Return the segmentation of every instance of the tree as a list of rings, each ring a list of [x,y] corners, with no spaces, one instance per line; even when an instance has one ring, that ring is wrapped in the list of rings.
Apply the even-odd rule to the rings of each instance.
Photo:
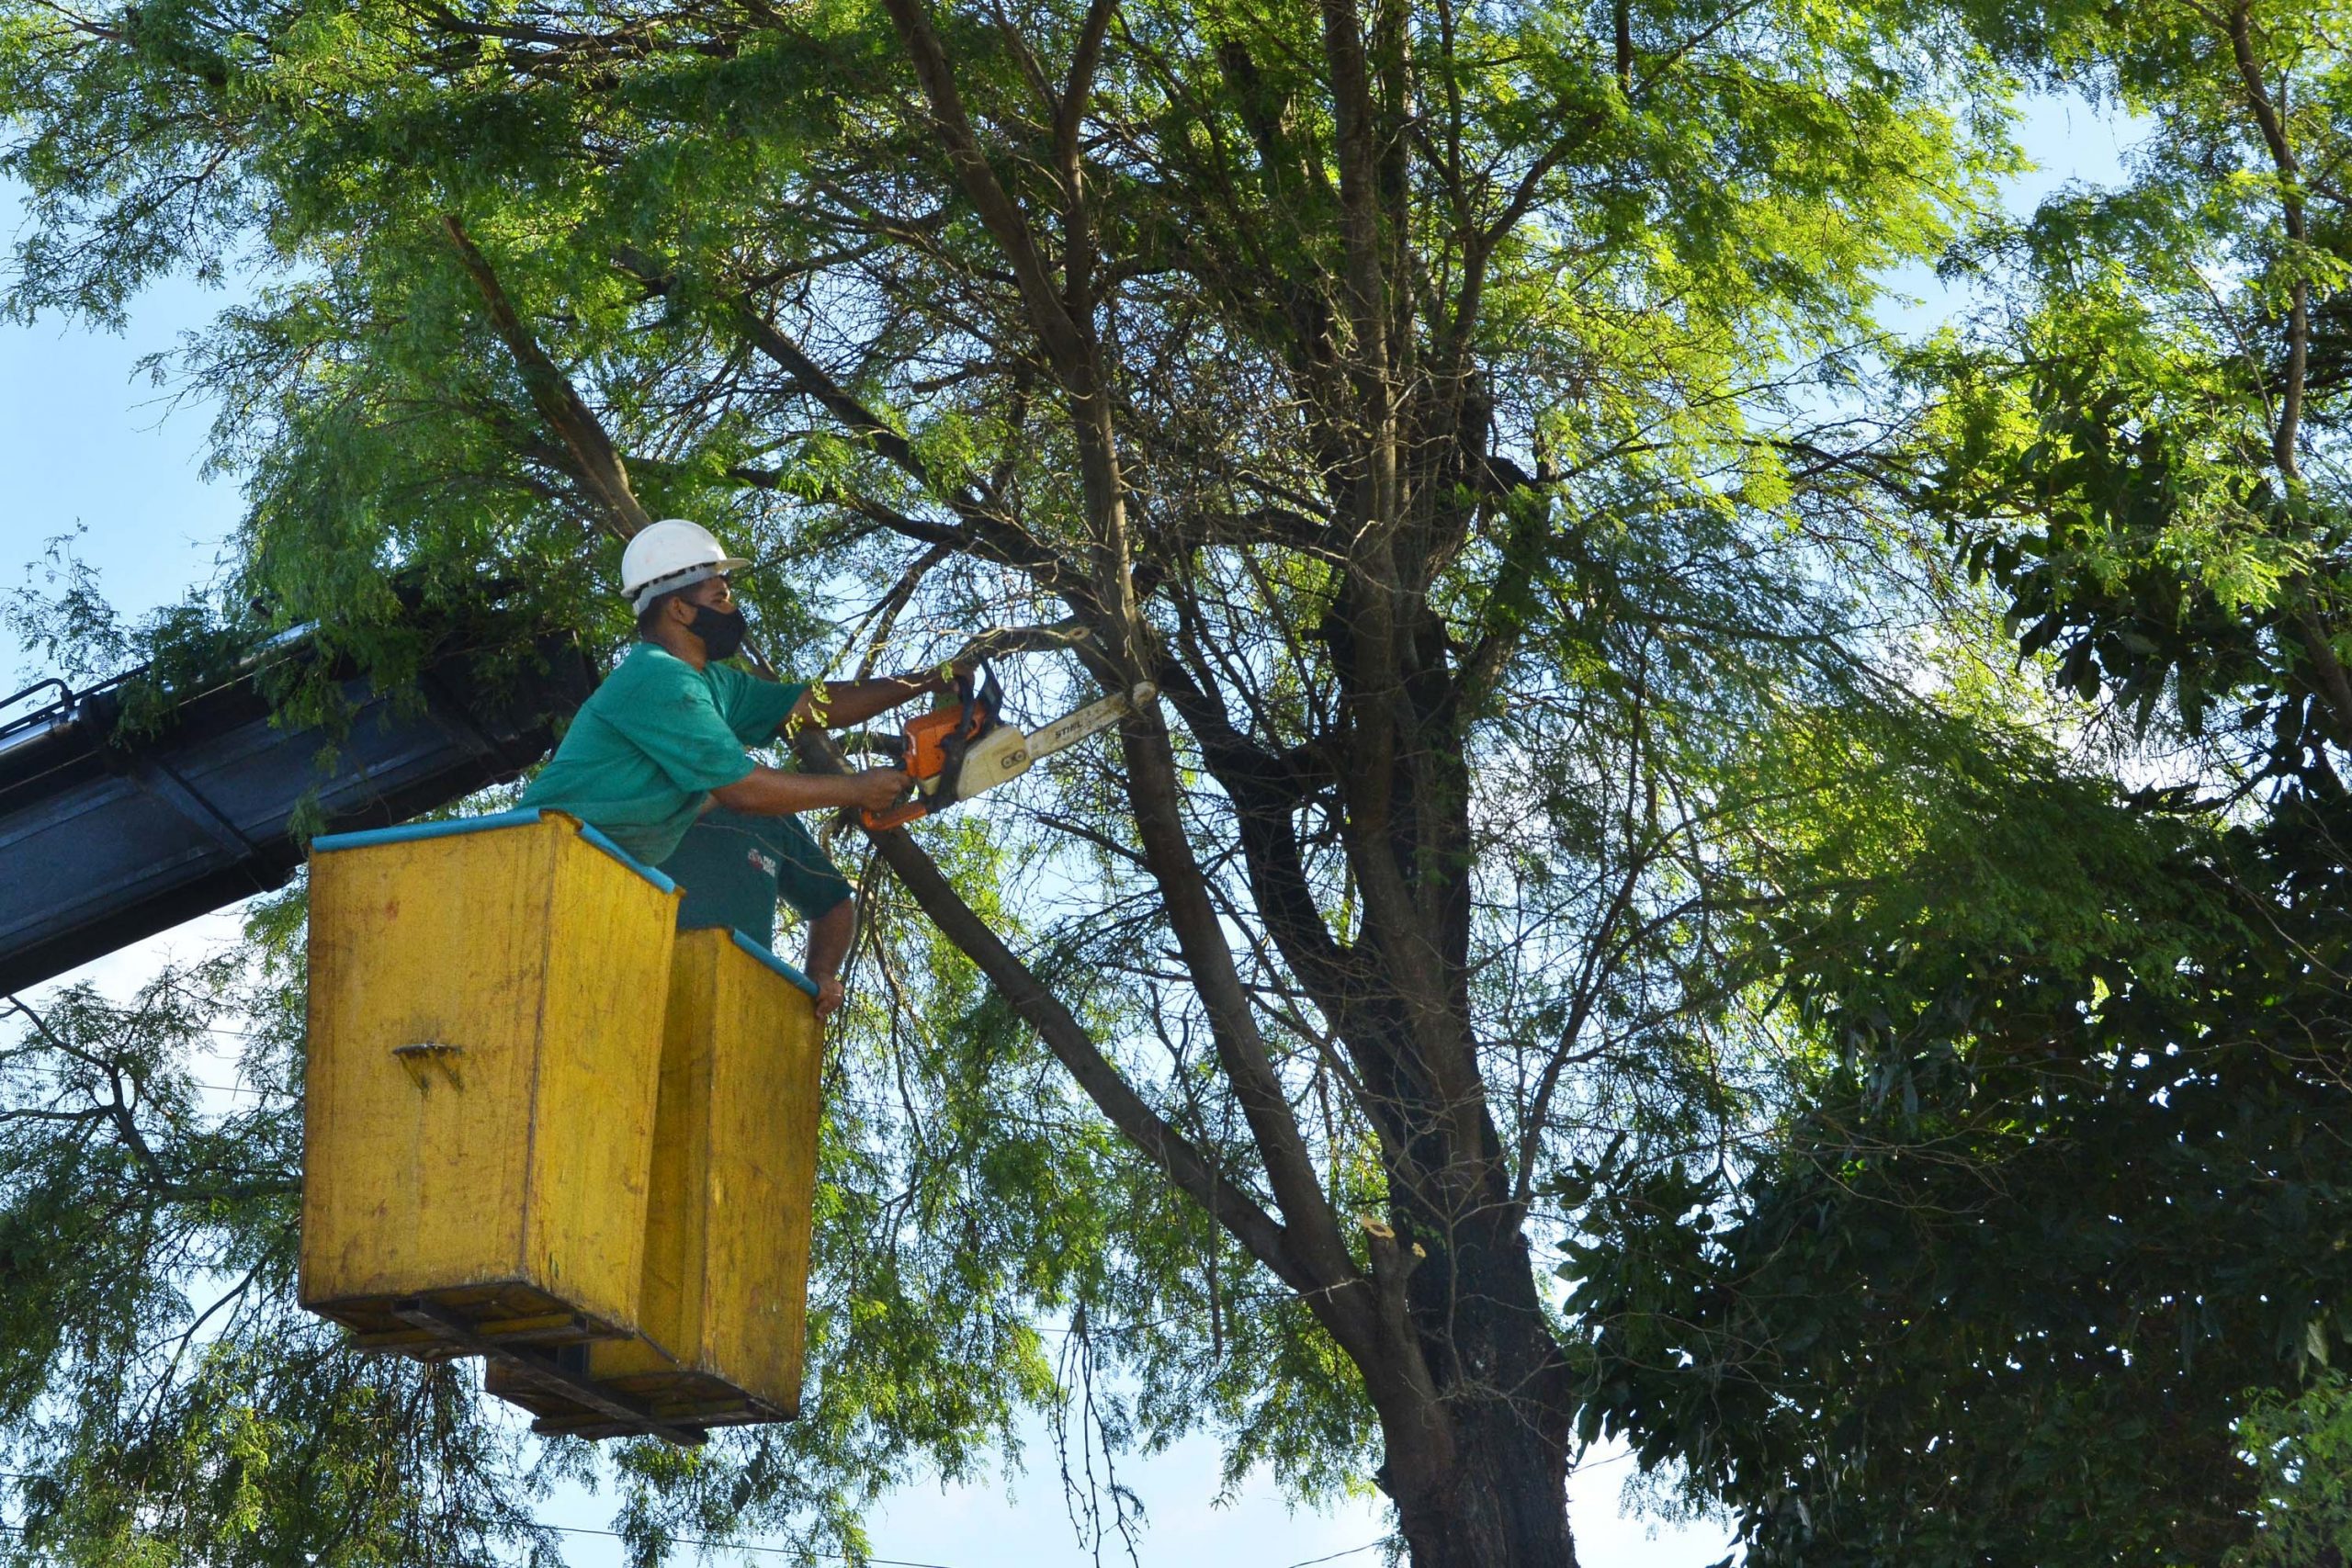
[[[2341,1529],[2328,1482],[2302,1468],[2330,1442],[2328,1364],[2345,1342],[2338,1248],[2352,1170],[2332,1129],[2342,1124],[2347,715],[2341,347],[2345,63],[2334,6],[1985,7],[1976,20],[1996,58],[2137,114],[2146,130],[2120,189],[2061,191],[2025,223],[1989,226],[1951,266],[1984,287],[1983,312],[1911,355],[1904,434],[1853,458],[1928,520],[2003,601],[2021,652],[2083,704],[2075,727],[2137,787],[2132,802],[1963,796],[1948,808],[1960,831],[1835,837],[1808,876],[1872,875],[1877,893],[1767,923],[1765,973],[1795,976],[1820,1057],[1776,1132],[1732,1179],[1628,1184],[1593,1247],[1584,1307],[1600,1351],[1591,1418],[1683,1456],[1743,1511],[1761,1562],[2204,1562],[2324,1548]]]
[[[2352,1168],[2336,1129],[2352,1104],[2332,1043],[2344,1028],[2342,878],[2300,866],[2290,832],[2218,828],[2201,814],[2118,803],[2099,780],[2023,788],[1989,775],[1975,791],[1922,790],[1905,812],[1897,776],[1810,868],[1819,894],[1788,900],[1757,926],[1752,970],[1790,989],[1801,1053],[1781,1121],[1754,1131],[1731,1162],[1632,1171],[1598,1192],[1577,1255],[1577,1316],[1593,1338],[1586,1420],[1688,1464],[1693,1483],[1737,1508],[1758,1563],[2220,1562],[2252,1540],[2261,1478],[2242,1455],[2296,1430],[2295,1396],[2346,1344],[2342,1226]],[[2307,1495],[2287,1487],[2273,1529]]]
[[[2339,114],[2351,86],[2329,7],[2241,4],[2098,14],[2058,6],[2015,19],[1995,43],[2153,120],[2121,189],[2062,193],[2024,226],[1988,232],[1975,264],[2000,276],[2012,309],[1919,357],[1914,372],[1936,398],[1936,413],[1916,456],[1926,505],[2009,601],[2026,651],[2055,651],[2059,679],[2088,699],[2109,693],[2146,724],[2161,706],[2188,737],[2204,737],[2215,717],[2251,742],[2216,747],[2215,766],[2245,777],[2309,784],[2352,739],[2352,686],[2345,672],[2342,434],[2346,410],[2341,297],[2352,202],[2335,178],[2347,148]]]
[[[2352,1410],[2342,1374],[2331,1374],[2315,1382],[2296,1398],[2267,1400],[2241,1423],[2241,1431],[2260,1466],[2266,1495],[2262,1501],[2263,1532],[2238,1561],[2250,1564],[2299,1563],[2341,1564],[2352,1548],[2352,1498],[2346,1495],[2346,1478],[2352,1472],[2345,1444],[2352,1436]]]
[[[93,1564],[139,1562],[239,1562],[461,1561],[496,1542],[533,1540],[526,1507],[545,1482],[511,1465],[511,1446],[482,1428],[459,1382],[445,1373],[401,1379],[345,1352],[296,1308],[291,1289],[300,1179],[300,990],[244,989],[271,976],[218,962],[204,972],[166,974],[122,1010],[82,989],[33,1015],[24,1043],[0,1055],[0,1404],[24,1529],[0,1543],[7,1561]],[[245,1036],[234,1110],[209,1117],[190,1061],[222,1023]],[[462,1510],[419,1506],[451,1476],[473,1478]]]
[[[367,656],[395,566],[458,596],[486,570],[524,576],[550,609],[618,631],[596,591],[620,536],[654,512],[696,513],[755,538],[778,660],[951,645],[970,626],[1031,621],[1057,657],[1025,672],[1032,703],[1152,680],[1164,702],[1122,727],[1116,754],[1051,769],[1023,802],[877,845],[905,895],[989,985],[885,918],[862,1068],[910,1067],[902,1114],[837,1100],[841,1188],[896,1176],[909,1195],[862,1255],[873,1268],[967,1266],[1011,1319],[1063,1312],[1143,1386],[1130,1418],[1150,1436],[1218,1419],[1238,1468],[1266,1460],[1304,1485],[1372,1471],[1417,1565],[1572,1562],[1564,1503],[1577,1384],[1540,1258],[1566,1215],[1553,1178],[1619,1130],[1702,1145],[1734,1103],[1714,964],[1744,746],[1773,713],[1902,706],[1861,656],[1899,652],[1901,612],[1858,595],[1884,543],[1862,485],[1789,435],[1829,399],[1886,266],[1933,253],[2006,155],[1984,59],[1935,9],[1899,4],[1255,8],[1132,0],[1020,6],[189,5],[104,11],[13,6],[0,58],[40,226],[21,250],[17,308],[112,312],[152,269],[263,251],[276,281],[189,357],[253,497],[240,587]],[[977,1316],[934,1300],[861,1324],[865,1278],[824,1377],[881,1354],[908,1380],[934,1373],[922,1334]],[[865,1458],[960,1447],[1003,1417],[987,1399],[886,1428]],[[974,1195],[1012,1200],[1005,1252],[904,1230],[932,1202],[972,1224]],[[795,1507],[788,1435],[748,1459],[728,1513]],[[817,589],[871,602],[841,637],[809,616]],[[1012,1084],[1033,1085],[1035,1130],[989,1126]],[[707,1473],[669,1472],[648,1507],[691,1506]],[[989,1365],[1035,1367],[1024,1325],[985,1348]]]

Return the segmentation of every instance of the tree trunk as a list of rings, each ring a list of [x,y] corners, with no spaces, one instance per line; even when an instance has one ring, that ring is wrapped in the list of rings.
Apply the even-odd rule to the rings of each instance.
[[[1405,1287],[1406,1305],[1441,1394],[1417,1423],[1383,1420],[1390,1452],[1389,1484],[1416,1568],[1567,1568],[1576,1562],[1565,1506],[1573,1404],[1568,1367],[1544,1312],[1515,1209],[1492,1189],[1456,1197],[1450,1224],[1434,1226],[1426,1209],[1413,1220],[1400,1208],[1396,1247],[1419,1249]],[[1412,1428],[1423,1423],[1437,1429],[1430,1441]]]
[[[1539,1428],[1521,1404],[1488,1393],[1451,1399],[1432,1413],[1438,1432],[1420,1425],[1403,1432],[1384,1422],[1391,1460],[1382,1478],[1392,1497],[1413,1568],[1572,1568],[1576,1561],[1566,1508],[1566,1456],[1564,1437]],[[1419,1464],[1402,1462],[1409,1452],[1421,1457]],[[1408,1483],[1399,1472],[1418,1471]]]

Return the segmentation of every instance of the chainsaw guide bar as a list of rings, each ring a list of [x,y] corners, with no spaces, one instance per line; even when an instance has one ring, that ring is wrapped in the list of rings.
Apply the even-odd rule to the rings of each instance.
[[[1157,688],[1151,682],[1138,682],[1128,692],[1108,695],[1025,735],[1001,716],[1001,693],[992,675],[975,694],[968,676],[960,681],[958,705],[909,722],[894,747],[913,781],[915,797],[885,812],[862,811],[861,821],[869,831],[886,831],[1019,778],[1040,760],[1070,747],[1156,701]]]

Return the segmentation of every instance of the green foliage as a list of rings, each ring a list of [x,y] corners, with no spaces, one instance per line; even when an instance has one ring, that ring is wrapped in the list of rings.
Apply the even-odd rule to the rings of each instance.
[[[1905,436],[1869,455],[1894,497],[1942,531],[1962,567],[2000,597],[2025,662],[2071,699],[2133,794],[2025,751],[2001,775],[1871,736],[1855,762],[1865,797],[1758,835],[1759,902],[1738,978],[1770,998],[1790,1065],[1771,1119],[1724,1156],[1597,1173],[1573,1299],[1592,1337],[1587,1431],[1619,1430],[1737,1507],[1758,1563],[2327,1561],[2329,1380],[2308,1383],[2344,1348],[2345,1080],[2328,1045],[2343,1032],[2347,801],[2339,770],[2351,737],[2341,336],[2346,71],[2336,6],[1966,6],[1996,59],[2143,117],[2121,187],[2060,190],[2024,223],[1989,222],[1947,262],[1985,308],[1901,356],[1920,401]],[[1771,765],[1810,770],[1836,758],[1784,716]],[[2313,1525],[2301,1534],[2278,1511],[2301,1503]]]
[[[1415,1351],[1528,1431],[1619,1430],[1744,1512],[1757,1562],[2163,1560],[2239,1540],[2256,1485],[2234,1466],[2245,1390],[2276,1388],[2332,1342],[2339,1110],[2306,1041],[2334,1039],[2338,812],[2313,651],[2280,635],[2334,602],[2324,479],[2248,473],[2268,446],[2267,366],[2231,334],[2331,276],[2307,240],[2239,243],[2263,187],[2209,39],[2139,7],[1962,7],[1906,3],[1385,7],[1372,68],[1395,82],[1375,234],[1405,462],[1400,513],[1375,521],[1400,564],[1411,678],[1363,690],[1366,320],[1320,19],[1302,8],[1132,0],[1079,136],[1085,233],[1038,94],[1068,65],[1085,10],[1066,4],[936,13],[986,161],[1071,275],[1110,279],[1084,330],[1105,344],[1143,626],[1182,695],[1180,830],[1230,938],[1279,1107],[1235,1087],[1230,1021],[1207,1017],[1108,753],[1071,753],[971,814],[924,829],[955,884],[1099,1040],[1130,1086],[1251,1202],[1273,1205],[1256,1117],[1287,1115],[1363,1269],[1382,1227],[1425,1260],[1413,1277]],[[248,486],[234,592],[395,679],[414,669],[402,593],[446,610],[511,579],[537,620],[624,637],[603,513],[451,245],[455,218],[517,315],[619,446],[638,495],[716,525],[762,569],[747,586],[780,666],[926,664],[978,625],[1060,618],[1098,564],[1072,412],[938,128],[918,108],[897,29],[854,5],[144,5],[76,18],[48,4],[0,4],[4,161],[34,192],[12,301],[104,317],[167,266],[257,258],[254,293],[176,367],[221,406],[217,459]],[[487,1559],[531,1544],[514,1509],[533,1478],[573,1468],[614,1480],[626,1529],[655,1555],[680,1535],[772,1529],[857,1551],[878,1488],[928,1468],[954,1478],[1008,1450],[1021,1414],[1146,1449],[1204,1427],[1307,1498],[1362,1483],[1381,1462],[1369,1368],[1341,1353],[1310,1303],[1115,1134],[1002,1000],[874,874],[863,983],[829,1068],[808,1416],[696,1455],[542,1451],[447,1381],[338,1359],[286,1300],[287,1203],[252,1206],[96,1271],[49,1186],[0,1186],[61,1312],[111,1280],[182,1333],[192,1280],[271,1257],[277,1269],[208,1324],[206,1350],[82,1394],[56,1313],[9,1321],[19,1497],[41,1541],[128,1551],[130,1515],[93,1443],[227,1457],[157,1469],[194,1554],[392,1559],[417,1539]],[[2161,177],[2114,202],[2069,200],[1974,259],[2023,259],[2018,340],[1945,339],[1907,361],[1925,451],[1834,451],[1859,438],[1838,416],[1885,394],[1866,368],[1885,269],[1936,255],[2011,167],[2007,72],[2113,82],[2130,102],[2165,107]],[[1937,577],[1923,538],[1957,547],[2073,688],[2200,727],[2216,702],[2271,725],[2269,827],[2120,801],[2010,722],[2040,716],[1995,671],[1980,604]],[[1363,869],[1383,855],[1442,931],[1445,1005],[1414,1015],[1390,983],[1428,949],[1384,947]],[[1498,1395],[1456,1337],[1507,1286],[1524,1292],[1543,1354]],[[384,1410],[431,1462],[340,1513],[288,1444],[313,1440],[342,1486],[382,1460]],[[291,1152],[192,1111],[150,1141],[175,1160],[251,1144],[282,1188]],[[1088,682],[1074,660],[1039,660],[1015,682],[1033,717]],[[1395,723],[1410,779],[1374,808],[1352,796]],[[295,917],[277,911],[246,959],[291,988]],[[28,1044],[7,1105],[45,1106],[55,1051]],[[1329,951],[1374,980],[1340,1006],[1304,972]],[[1470,1091],[1439,1091],[1423,1045],[1465,1041]],[[61,1123],[27,1119],[24,1169],[62,1160]],[[300,1035],[281,1021],[266,1082],[299,1086]],[[158,1079],[187,1071],[197,1036],[156,1035]],[[1570,1295],[1536,1298],[1530,1259],[1566,1260]],[[67,1037],[101,1059],[145,1011]],[[2215,276],[2237,315],[2181,318]]]
[[[60,679],[85,687],[103,679],[133,676],[111,682],[116,728],[133,732],[154,727],[177,701],[234,678],[258,649],[262,634],[250,617],[225,612],[213,594],[199,590],[128,626],[102,594],[96,574],[74,552],[74,535],[48,540],[41,560],[28,567],[37,579],[11,592],[0,605],[0,625]]]
[[[2352,1389],[2342,1373],[2330,1371],[2315,1377],[2291,1399],[2272,1389],[2257,1392],[2238,1425],[2238,1436],[2260,1473],[2259,1531],[2253,1542],[2228,1559],[2234,1568],[2269,1568],[2341,1561],[2352,1551]]]
[[[514,1547],[535,1564],[557,1562],[549,1538],[527,1527],[527,1501],[545,1491],[513,1437],[480,1426],[459,1372],[353,1357],[292,1302],[299,1190],[300,988],[279,949],[245,965],[225,960],[159,976],[125,1009],[75,987],[24,1018],[0,1061],[0,1453],[15,1474],[17,1533],[0,1541],[4,1560],[25,1562],[276,1564],[312,1560],[356,1563],[489,1561]]]
[[[1804,1044],[1786,1116],[1729,1165],[1635,1173],[1598,1193],[1574,1258],[1577,1311],[1595,1335],[1587,1429],[1630,1431],[1651,1461],[1672,1457],[1743,1511],[1752,1560],[1767,1563],[2209,1562],[2243,1539],[2256,1488],[2230,1429],[2247,1388],[2283,1390],[2352,1338],[2341,1309],[2352,1273],[2337,1235],[2352,1168],[2331,1128],[2351,1109],[2323,1042],[2342,1027],[2343,871],[2301,852],[2329,823],[2301,810],[2272,838],[2109,805],[2096,785],[2061,780],[1909,798],[1907,843],[1864,832],[1816,868],[1826,887],[1762,923],[1757,971],[1787,987]],[[1869,847],[1894,851],[1894,865],[1851,880]],[[1905,795],[1881,773],[1871,815]]]
[[[2218,722],[2227,751],[2258,771],[2301,774],[2352,735],[2352,688],[2343,688],[2342,618],[2352,599],[2341,455],[2346,411],[2342,288],[2352,263],[2352,210],[2329,172],[2342,161],[2352,75],[2329,4],[2205,13],[2185,8],[2051,6],[2007,14],[1995,39],[2018,61],[2146,117],[2127,182],[2116,190],[2066,189],[2026,223],[1991,226],[1955,265],[2004,301],[2000,312],[1918,353],[1909,369],[1934,400],[1922,426],[1923,505],[1943,523],[1964,562],[2007,594],[2025,651],[2052,650],[2062,685],[2133,708],[2143,730],[2161,703],[2192,737]]]

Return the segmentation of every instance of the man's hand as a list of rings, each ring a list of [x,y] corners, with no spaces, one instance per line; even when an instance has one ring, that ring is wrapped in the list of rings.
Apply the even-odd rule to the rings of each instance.
[[[881,768],[864,771],[844,776],[842,780],[847,796],[842,804],[877,813],[886,810],[895,804],[910,784],[909,775],[901,769]]]
[[[814,1004],[816,1014],[820,1022],[827,1021],[843,1004],[844,993],[842,982],[836,974],[814,977],[818,989]]]

